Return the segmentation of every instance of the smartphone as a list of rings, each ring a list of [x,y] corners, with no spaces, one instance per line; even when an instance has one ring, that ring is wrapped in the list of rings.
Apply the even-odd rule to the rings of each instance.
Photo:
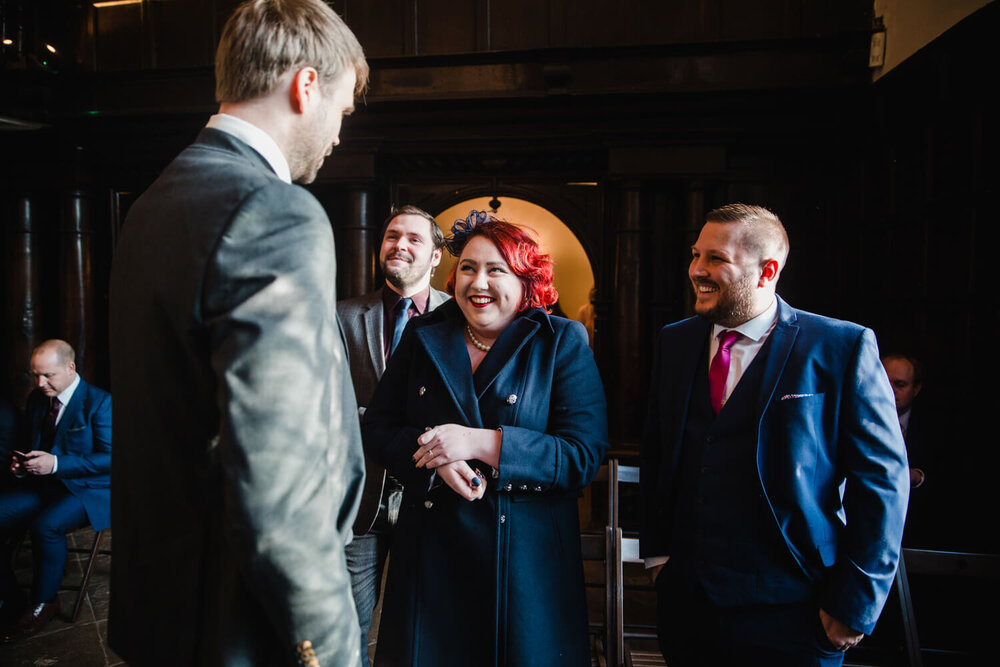
[[[31,459],[28,455],[22,452],[16,450],[12,450],[14,457],[18,459],[19,462],[23,463]]]

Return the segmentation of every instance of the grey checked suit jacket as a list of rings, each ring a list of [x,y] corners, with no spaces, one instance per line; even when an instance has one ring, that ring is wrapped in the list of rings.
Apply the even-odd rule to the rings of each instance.
[[[385,286],[375,291],[355,298],[343,300],[337,304],[337,310],[347,345],[354,390],[361,408],[366,407],[385,369],[383,293]],[[366,458],[366,480],[361,502],[354,526],[354,533],[359,536],[368,533],[377,517],[386,476],[385,469]],[[428,313],[451,298],[447,293],[431,288],[428,303]]]
[[[280,181],[259,153],[229,134],[208,128],[174,160],[131,208],[113,260],[111,287],[111,377],[116,392],[112,504],[114,551],[111,580],[110,645],[131,665],[239,666],[297,664],[296,645],[309,639],[322,666],[356,666],[360,660],[360,635],[344,554],[363,482],[363,460],[356,403],[336,314],[334,241],[328,217],[306,189]]]

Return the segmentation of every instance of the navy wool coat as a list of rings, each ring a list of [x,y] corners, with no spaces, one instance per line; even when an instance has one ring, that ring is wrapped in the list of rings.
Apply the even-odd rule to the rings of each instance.
[[[576,500],[595,475],[608,448],[605,395],[583,325],[533,309],[523,313],[502,333],[473,375],[463,335],[464,318],[454,300],[409,323],[366,412],[362,429],[366,453],[401,479],[406,490],[393,543],[376,657],[376,665],[445,665],[568,666],[589,664],[586,610]],[[415,468],[411,457],[425,428],[448,423],[503,430],[499,469],[494,472],[481,462],[471,461],[488,478],[485,498],[471,503],[461,498],[429,470]]]

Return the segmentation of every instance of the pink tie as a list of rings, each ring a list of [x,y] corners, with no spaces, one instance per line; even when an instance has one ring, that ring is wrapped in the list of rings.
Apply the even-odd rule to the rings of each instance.
[[[719,333],[720,345],[710,365],[709,378],[710,400],[713,411],[718,414],[721,410],[730,367],[730,350],[734,343],[740,338],[741,334],[736,331],[727,330]]]

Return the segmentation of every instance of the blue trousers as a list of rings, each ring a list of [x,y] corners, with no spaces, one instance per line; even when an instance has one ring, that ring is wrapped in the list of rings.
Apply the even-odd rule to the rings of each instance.
[[[661,651],[669,667],[729,667],[733,665],[760,667],[840,667],[845,655],[833,647],[827,638],[820,619],[818,605],[812,601],[788,604],[733,606],[717,606],[687,572],[677,574],[669,561],[656,579],[657,599],[657,632]]]
[[[31,535],[34,571],[30,604],[35,605],[53,600],[58,594],[67,555],[66,533],[89,524],[84,505],[65,488],[64,484],[53,478],[16,480],[11,488],[0,494],[0,539],[4,545],[0,552],[0,600],[19,596],[10,556],[10,543],[20,528],[28,527]]]
[[[373,613],[379,597],[381,580],[389,546],[389,535],[382,533],[370,533],[363,536],[355,536],[352,541],[346,548],[347,567],[351,578],[351,586],[361,631],[361,667],[369,667],[368,648],[368,639]]]

